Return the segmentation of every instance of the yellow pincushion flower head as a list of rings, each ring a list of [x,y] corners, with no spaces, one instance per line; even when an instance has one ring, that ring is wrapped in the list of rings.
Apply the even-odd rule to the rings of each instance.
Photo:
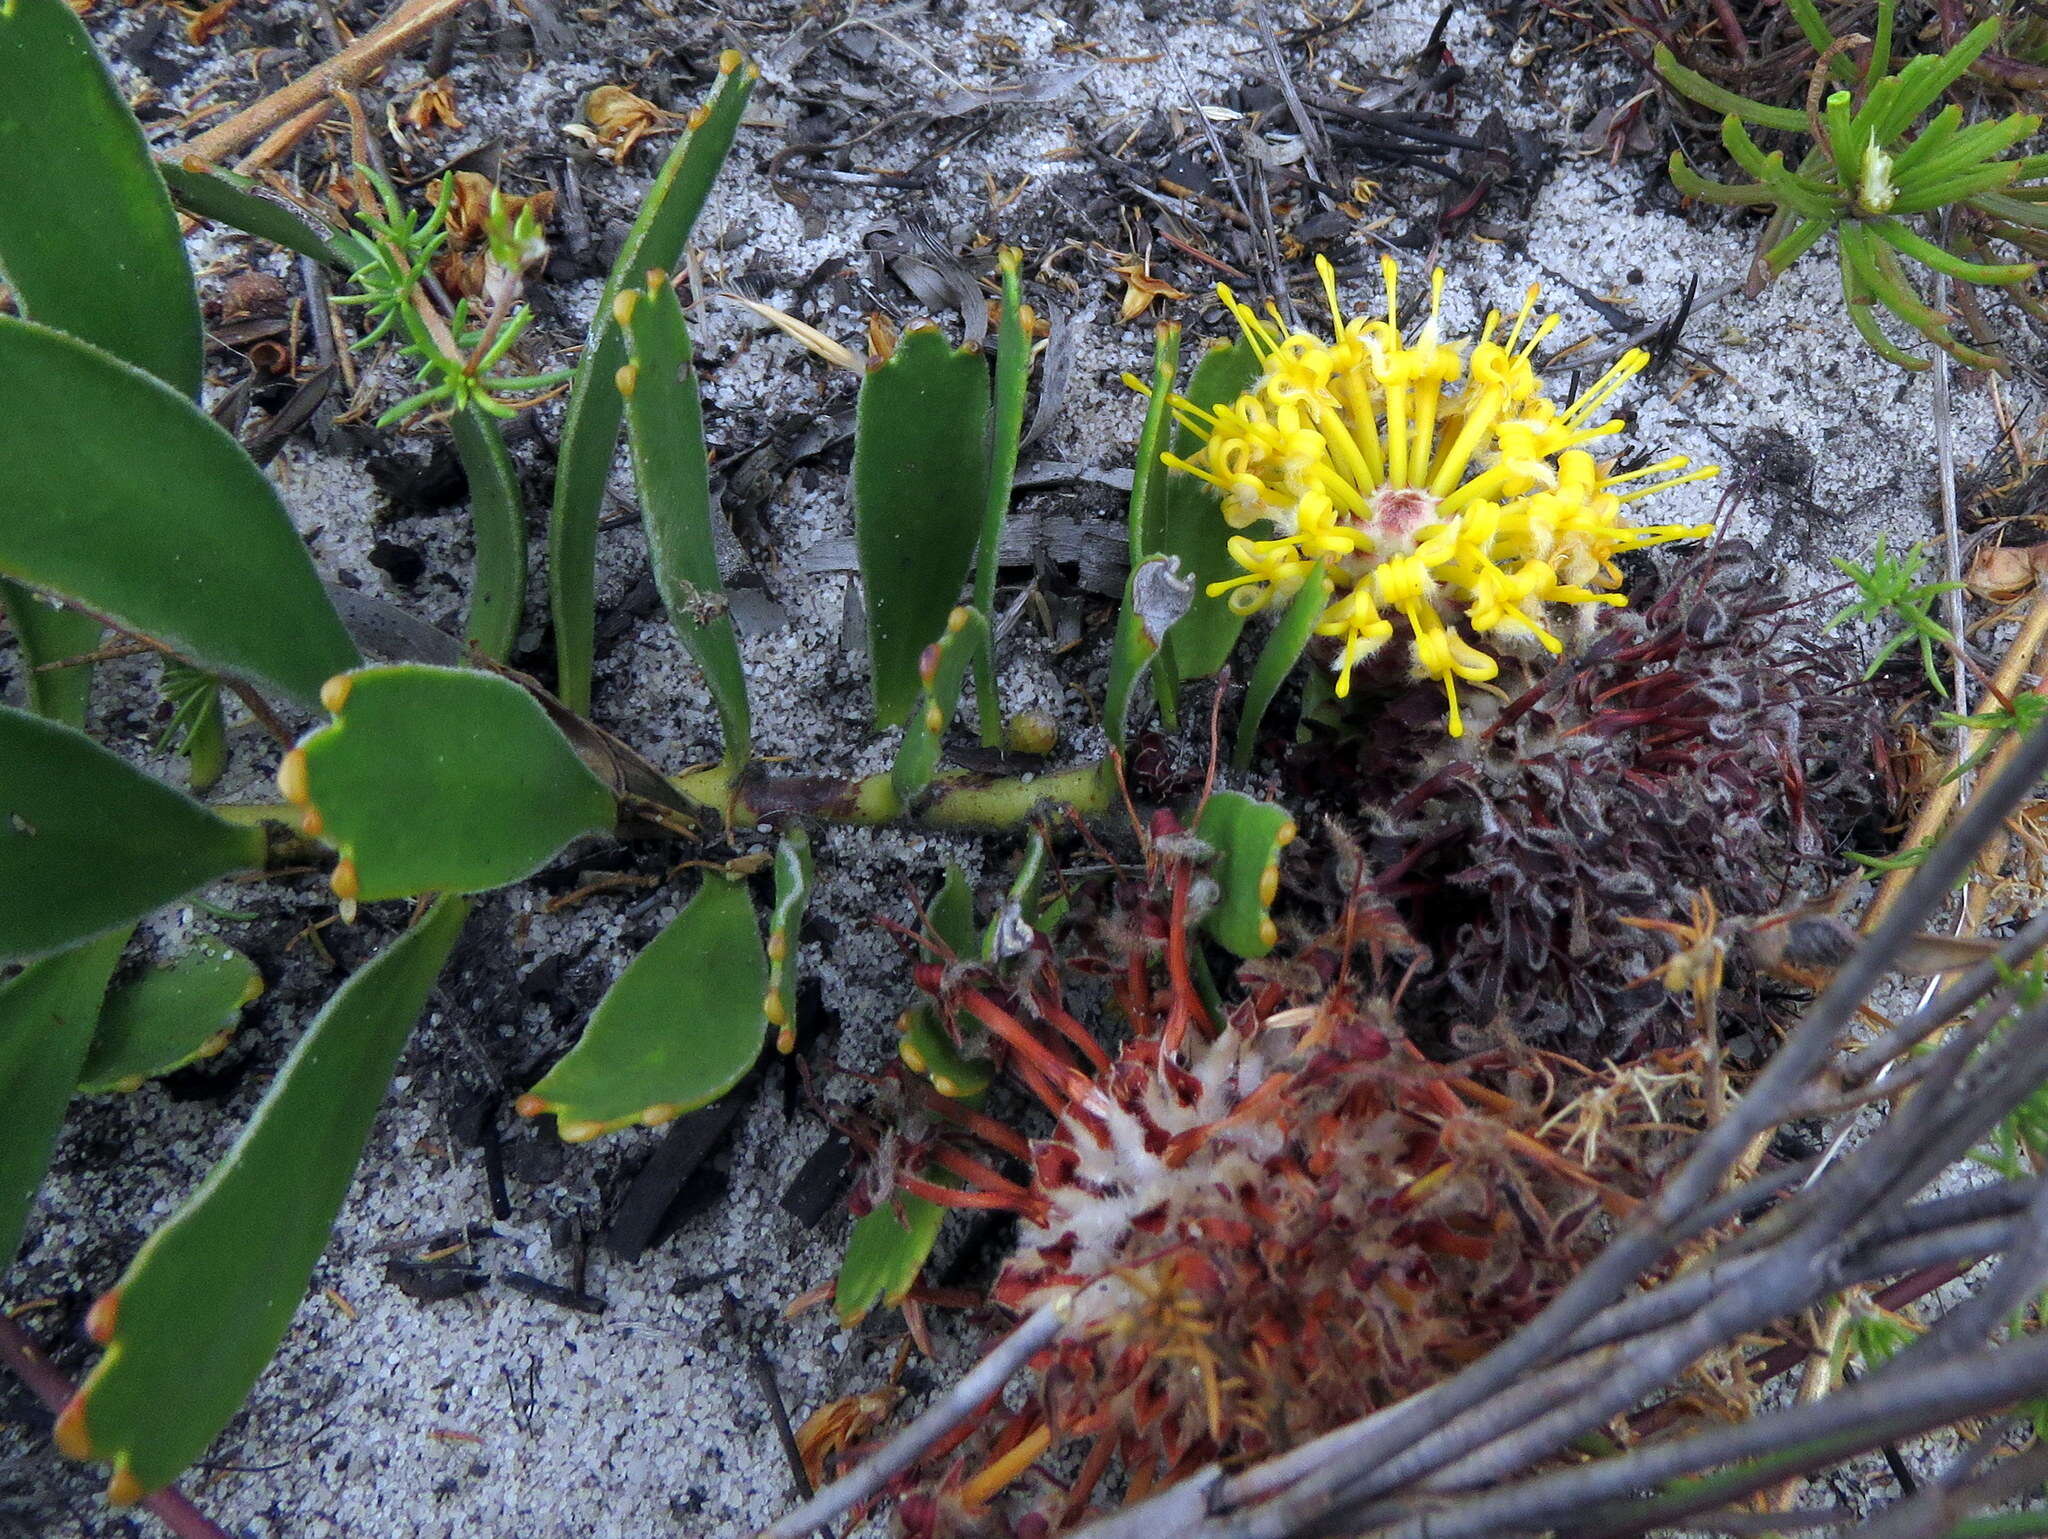
[[[1241,573],[1208,583],[1207,592],[1246,614],[1292,599],[1321,567],[1334,587],[1314,631],[1336,640],[1336,695],[1347,696],[1356,664],[1389,646],[1406,645],[1414,678],[1441,680],[1447,696],[1449,733],[1463,735],[1457,683],[1483,684],[1498,675],[1497,653],[1562,652],[1549,606],[1621,605],[1617,554],[1712,533],[1711,525],[1632,525],[1622,518],[1625,503],[1716,472],[1679,456],[1619,474],[1584,447],[1623,429],[1599,413],[1649,359],[1640,349],[1628,352],[1587,391],[1561,409],[1543,394],[1531,357],[1560,319],[1530,325],[1539,290],[1532,285],[1510,329],[1491,311],[1477,341],[1447,342],[1440,338],[1441,270],[1433,275],[1428,318],[1412,342],[1401,338],[1396,263],[1385,257],[1386,317],[1343,319],[1331,264],[1318,258],[1335,339],[1285,330],[1275,309],[1262,319],[1223,286],[1218,291],[1265,370],[1249,392],[1210,411],[1175,395],[1175,414],[1205,444],[1189,460],[1166,454],[1165,463],[1213,484],[1236,535],[1227,546]]]

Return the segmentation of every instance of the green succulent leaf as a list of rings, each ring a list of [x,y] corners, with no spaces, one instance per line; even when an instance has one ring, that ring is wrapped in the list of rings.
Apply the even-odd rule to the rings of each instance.
[[[973,892],[964,872],[957,862],[948,860],[941,887],[926,909],[926,917],[933,934],[949,948],[954,958],[969,958],[978,954],[980,939],[975,920]]]
[[[1256,747],[1258,731],[1265,714],[1282,684],[1300,662],[1335,586],[1320,565],[1303,584],[1269,634],[1250,678],[1234,745],[1233,766],[1240,775],[1248,769]]]
[[[1224,665],[1244,626],[1244,617],[1231,609],[1224,596],[1210,597],[1206,585],[1232,576],[1236,569],[1227,549],[1232,530],[1222,515],[1215,489],[1195,476],[1173,471],[1165,481],[1160,553],[1176,557],[1196,584],[1190,611],[1178,621],[1165,644],[1173,678],[1184,681],[1210,676]],[[1196,367],[1185,395],[1193,405],[1207,410],[1242,395],[1260,377],[1261,363],[1249,343],[1213,347]],[[1178,458],[1188,459],[1201,448],[1201,439],[1185,425],[1172,434],[1171,452]]]
[[[677,264],[736,135],[758,69],[730,51],[719,60],[720,79],[702,113],[668,157],[641,202],[640,211],[607,280],[589,326],[583,360],[576,375],[561,432],[549,540],[549,575],[558,669],[557,695],[570,710],[588,715],[595,640],[595,579],[597,532],[606,483],[612,468],[625,406],[615,378],[627,355],[612,303],[624,288],[643,282],[648,269],[672,270]]]
[[[163,1488],[200,1456],[237,1411],[282,1340],[326,1243],[397,1060],[468,912],[466,901],[445,896],[410,930],[347,980],[301,1037],[233,1147],[174,1216],[150,1237],[116,1286],[92,1311],[107,1352],[58,1422],[60,1447],[114,1465],[110,1494],[128,1499]]]
[[[1110,671],[1103,705],[1105,733],[1120,752],[1127,746],[1131,725],[1131,708],[1138,682],[1147,668],[1163,655],[1164,644],[1195,601],[1195,582],[1183,573],[1175,556],[1155,556],[1142,561],[1131,570],[1112,643]],[[1155,690],[1163,708],[1172,689],[1170,673],[1155,673]]]
[[[1760,183],[1725,184],[1702,176],[1691,169],[1682,151],[1674,150],[1668,164],[1668,173],[1675,186],[1686,196],[1719,205],[1744,206],[1776,202],[1771,189]]]
[[[334,887],[342,898],[372,901],[446,891],[475,893],[528,877],[574,838],[615,826],[615,794],[598,779],[532,695],[508,679],[479,671],[408,664],[365,669],[336,679],[326,694],[334,720],[310,732],[286,758],[278,779],[288,799],[308,809],[323,839],[341,854]]]
[[[797,960],[801,929],[815,877],[810,839],[801,828],[791,827],[778,842],[774,866],[775,899],[770,919],[767,947],[769,982],[762,1010],[770,1025],[777,1030],[777,1049],[785,1054],[795,1050],[798,970]]]
[[[526,590],[527,564],[526,517],[518,476],[496,420],[472,404],[452,414],[449,428],[468,481],[475,551],[474,576],[464,638],[492,661],[503,662],[510,656],[521,622]]]
[[[989,424],[989,458],[974,591],[974,607],[984,616],[993,612],[1002,536],[1010,505],[1021,438],[1032,352],[1021,291],[1021,251],[1007,246],[1000,251],[1001,295],[993,403]],[[976,684],[983,746],[1000,748],[1003,738],[1003,716],[995,680],[992,637],[985,637],[976,661]]]
[[[56,950],[134,919],[230,872],[263,866],[266,844],[261,829],[227,823],[178,791],[150,777],[77,731],[20,711],[0,706],[0,962]]]
[[[47,667],[98,649],[103,628],[96,619],[43,599],[21,584],[0,578],[0,607],[5,609],[19,648],[29,708],[38,714],[68,726],[84,728],[90,701],[92,667],[86,663],[61,668]]]
[[[912,1072],[926,1078],[939,1093],[949,1098],[972,1104],[978,1102],[993,1081],[995,1069],[993,1062],[960,1051],[930,1006],[918,1005],[905,1012],[898,1024],[901,1037],[898,1050],[901,1061]]]
[[[1660,76],[1683,95],[1713,112],[1745,118],[1761,126],[1792,132],[1805,132],[1809,127],[1805,114],[1797,109],[1772,107],[1735,94],[1678,63],[1668,48],[1659,45],[1654,52],[1655,69]]]
[[[1278,940],[1269,912],[1277,887],[1279,854],[1295,836],[1295,823],[1285,808],[1232,791],[1213,792],[1202,809],[1194,832],[1217,852],[1209,873],[1219,887],[1218,899],[1203,921],[1210,934],[1228,950],[1246,959],[1266,956]]]
[[[761,1055],[768,968],[755,911],[743,883],[708,874],[694,898],[626,967],[591,1016],[578,1042],[518,1104],[523,1115],[554,1114],[563,1139],[580,1142],[635,1123],[657,1125],[717,1099],[742,1080]]]
[[[333,230],[322,228],[287,205],[257,190],[260,185],[251,179],[195,161],[180,162],[164,161],[157,166],[175,204],[197,217],[223,224],[269,243],[313,258],[340,271],[351,266],[332,243]]]
[[[0,1274],[4,1274],[16,1255],[35,1194],[45,1174],[74,1084],[91,1042],[106,986],[131,930],[126,926],[31,964],[0,986],[0,1083],[6,1086],[7,1116],[0,1120]]]
[[[0,522],[0,574],[61,595],[159,641],[198,664],[274,686],[310,709],[325,678],[356,665],[359,657],[274,489],[234,441],[193,403],[151,376],[84,342],[32,322],[0,317],[0,378],[8,382],[8,422],[0,438],[0,486],[7,487],[8,513]]]
[[[130,362],[189,400],[198,395],[202,366],[201,322],[197,298],[174,210],[135,119],[103,67],[79,18],[65,0],[12,0],[0,8],[0,204],[0,269],[28,315]],[[10,403],[27,389],[1,364],[0,377],[10,377]],[[9,481],[10,499],[22,489]]]
[[[897,1192],[854,1223],[836,1281],[835,1307],[841,1323],[849,1329],[860,1323],[877,1304],[898,1305],[907,1297],[936,1241],[945,1209],[928,1199],[908,1192]]]
[[[1040,932],[1049,932],[1056,916],[1049,917],[1049,906],[1043,901],[1043,888],[1051,866],[1051,848],[1041,828],[1033,827],[1002,905],[984,928],[980,946],[981,960],[993,963],[1004,961],[1030,937],[1016,928],[1021,925]],[[1059,912],[1064,913],[1064,899],[1056,901]]]
[[[900,803],[907,808],[928,788],[936,772],[946,731],[956,713],[967,666],[986,647],[989,627],[979,610],[960,605],[946,619],[938,640],[926,647],[916,666],[921,691],[906,720],[904,736],[891,771],[892,787]]]
[[[917,327],[905,333],[891,358],[870,365],[858,402],[853,472],[857,547],[864,590],[876,726],[885,729],[905,720],[920,690],[919,662],[925,647],[944,630],[974,559],[977,533],[973,512],[987,496],[990,390],[987,363],[979,350],[953,349],[935,327]]]
[[[735,628],[726,603],[714,540],[707,454],[691,340],[678,296],[663,274],[654,273],[645,288],[624,291],[614,308],[622,318],[629,360],[625,409],[631,453],[653,573],[672,627],[701,668],[722,722],[726,765],[737,770],[751,753],[751,721],[746,681]]]
[[[1167,470],[1159,458],[1165,449],[1171,414],[1171,396],[1179,365],[1181,330],[1177,323],[1162,321],[1155,334],[1154,370],[1146,389],[1147,409],[1136,451],[1128,510],[1129,564],[1134,571],[1149,558],[1159,553],[1163,536]],[[1167,730],[1177,730],[1178,681],[1170,675],[1170,656],[1155,648],[1153,659],[1155,694]],[[1135,678],[1123,681],[1122,695],[1117,695],[1114,659],[1111,696],[1120,699],[1120,725],[1127,731],[1127,712]],[[1111,732],[1111,738],[1120,748],[1125,738],[1120,730]],[[1135,376],[1125,376],[1126,385],[1137,385]],[[1125,643],[1119,639],[1117,656],[1122,657]],[[1124,615],[1129,613],[1130,599],[1127,591]]]
[[[86,1060],[78,1074],[77,1090],[89,1094],[124,1093],[138,1089],[147,1079],[165,1075],[223,1048],[245,1007],[262,993],[263,978],[252,962],[235,949],[208,939],[176,959],[108,991]]]

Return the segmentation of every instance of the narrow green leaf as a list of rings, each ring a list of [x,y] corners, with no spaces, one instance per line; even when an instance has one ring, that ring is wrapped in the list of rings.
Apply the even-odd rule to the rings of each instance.
[[[517,473],[496,421],[473,406],[455,413],[450,422],[451,434],[468,480],[475,551],[473,580],[465,632],[465,639],[494,662],[508,659],[520,628],[526,588],[526,516]]]
[[[920,692],[908,715],[903,738],[891,771],[891,784],[900,803],[907,808],[929,786],[936,772],[946,730],[956,713],[967,665],[985,649],[990,628],[979,611],[962,605],[952,610],[937,641],[924,648],[916,666]]]
[[[722,722],[726,766],[737,770],[751,754],[751,720],[744,669],[719,570],[713,527],[707,455],[691,341],[676,292],[659,272],[649,275],[647,288],[622,292],[614,310],[622,319],[630,363],[622,381],[631,454],[653,574],[673,628],[701,669]]]
[[[1920,164],[1932,158],[1953,142],[1962,126],[1963,118],[1961,108],[1952,104],[1945,107],[1921,132],[1916,138],[1893,157],[1892,176],[1895,185],[1913,175]]]
[[[1726,206],[1747,206],[1777,201],[1770,189],[1759,183],[1725,184],[1696,174],[1686,162],[1682,151],[1673,150],[1668,165],[1668,173],[1673,183],[1683,195],[1703,201]]]
[[[5,609],[19,646],[29,709],[68,726],[84,728],[90,701],[92,667],[87,663],[44,671],[44,666],[97,650],[103,629],[97,620],[40,598],[21,584],[0,578],[0,607]]]
[[[1218,943],[1242,958],[1258,958],[1269,953],[1279,938],[1269,911],[1277,889],[1280,851],[1295,838],[1295,824],[1285,808],[1230,791],[1213,792],[1201,811],[1194,832],[1217,851],[1209,873],[1219,886],[1219,897],[1202,922]]]
[[[78,1072],[77,1090],[89,1094],[124,1093],[137,1089],[149,1078],[161,1076],[221,1050],[238,1021],[242,1009],[261,994],[264,980],[252,962],[231,947],[205,939],[187,953],[107,992],[86,1061]]]
[[[606,283],[589,325],[583,361],[575,379],[560,438],[549,540],[549,580],[558,669],[557,695],[570,710],[588,715],[595,632],[595,573],[597,529],[605,488],[615,455],[624,406],[616,384],[617,371],[626,361],[625,347],[611,306],[623,288],[642,282],[649,268],[674,269],[732,144],[758,69],[730,50],[719,61],[720,78],[712,96],[655,177]]]
[[[1158,556],[1141,561],[1129,575],[1112,646],[1110,672],[1104,696],[1104,730],[1119,752],[1127,747],[1131,724],[1131,707],[1137,684],[1148,666],[1161,655],[1163,644],[1194,601],[1194,582],[1182,574],[1176,557]],[[1165,679],[1155,676],[1155,688],[1163,707],[1171,685]]]
[[[835,1287],[835,1307],[842,1324],[848,1328],[858,1325],[877,1304],[898,1305],[906,1298],[935,1243],[945,1210],[928,1199],[905,1191],[892,1194],[854,1224]]]
[[[1314,627],[1327,605],[1335,586],[1320,566],[1306,580],[1271,631],[1251,674],[1234,744],[1233,767],[1241,775],[1249,768],[1262,719],[1282,684],[1297,666],[1312,636]]]
[[[282,763],[278,781],[288,800],[308,809],[320,836],[343,857],[333,880],[339,897],[371,901],[442,891],[477,892],[529,877],[573,838],[614,827],[615,796],[590,770],[532,695],[508,679],[479,671],[408,664],[365,669],[335,680],[325,695],[334,719],[307,734]]]
[[[1233,531],[1223,516],[1216,491],[1206,482],[1182,472],[1171,472],[1166,478],[1160,551],[1179,558],[1182,570],[1195,580],[1190,611],[1178,621],[1165,644],[1174,677],[1182,682],[1212,675],[1224,665],[1244,625],[1244,617],[1232,611],[1224,597],[1209,597],[1205,585],[1230,577],[1236,569],[1226,549]],[[1206,409],[1235,399],[1253,386],[1262,368],[1249,344],[1241,342],[1212,348],[1196,367],[1185,396],[1196,406]],[[1181,426],[1173,433],[1172,452],[1177,458],[1190,459],[1203,443],[1189,427]]]
[[[1961,281],[1977,284],[2003,284],[2023,281],[2033,276],[2038,269],[2036,263],[1984,264],[1970,262],[1923,238],[1899,221],[1887,217],[1865,222],[1870,234],[1911,258]]]
[[[0,1274],[4,1274],[16,1255],[35,1194],[44,1177],[78,1072],[89,1047],[107,984],[131,930],[125,927],[31,964],[0,986],[0,1085],[6,1086],[6,1116],[0,1119]]]
[[[815,877],[809,836],[799,827],[790,827],[778,841],[774,869],[775,895],[766,949],[770,979],[762,1010],[770,1025],[777,1029],[777,1051],[787,1054],[795,1050],[798,970],[797,960],[801,929]]]
[[[58,1423],[59,1446],[114,1465],[110,1494],[128,1499],[160,1489],[200,1456],[236,1412],[281,1342],[329,1236],[394,1067],[469,910],[465,900],[444,897],[410,930],[348,980],[301,1037],[233,1147],[174,1216],[151,1236],[115,1288],[94,1310],[107,1351]]]
[[[1762,126],[1792,132],[1805,132],[1809,127],[1804,113],[1796,109],[1772,107],[1735,94],[1680,64],[1665,46],[1659,45],[1654,52],[1655,69],[1660,76],[1683,95],[1711,111],[1745,118]]]
[[[1888,339],[1872,312],[1877,299],[1860,273],[1858,260],[1852,253],[1853,240],[1862,234],[1861,227],[1852,223],[1843,225],[1837,242],[1843,299],[1852,324],[1871,349],[1899,367],[1916,372],[1931,368],[1930,361],[1907,352]]]
[[[258,190],[260,185],[249,178],[198,162],[162,161],[157,166],[175,202],[187,212],[314,259],[338,270],[347,270],[350,265],[331,243],[332,230],[320,227],[294,209]]]
[[[632,1124],[657,1125],[715,1100],[742,1080],[761,1055],[768,967],[752,902],[743,883],[708,874],[692,901],[629,963],[593,1013],[576,1045],[518,1104],[522,1115],[553,1113],[564,1140],[583,1141]]]
[[[1948,52],[1939,56],[1921,56],[1931,61],[1917,78],[1903,78],[1900,92],[1885,120],[1876,127],[1881,144],[1901,133],[1928,107],[1956,82],[1997,39],[2001,22],[1996,18],[1987,18],[1976,26]]]
[[[903,722],[919,692],[919,661],[925,647],[943,632],[973,562],[977,534],[973,512],[985,499],[988,470],[986,430],[990,407],[988,366],[979,351],[951,348],[936,327],[918,327],[905,333],[891,358],[870,365],[858,402],[853,471],[857,546],[864,587],[876,726],[883,729]]]
[[[26,315],[99,346],[142,369],[188,400],[198,396],[203,351],[199,307],[176,216],[137,123],[94,52],[83,25],[66,0],[9,0],[0,12],[0,266]],[[10,378],[10,402],[22,392],[20,383]]]
[[[1833,225],[1828,221],[1811,219],[1800,221],[1791,232],[1766,253],[1765,263],[1770,273],[1777,274],[1786,270],[1812,247]]]
[[[1049,930],[1042,890],[1050,868],[1050,847],[1044,833],[1034,826],[1002,905],[984,928],[980,952],[982,960],[995,964],[1021,952],[1030,941],[1029,930]]]
[[[974,607],[985,617],[993,612],[1002,536],[1010,504],[1022,430],[1032,350],[1026,327],[1021,288],[1021,251],[1007,246],[999,252],[1002,296],[1000,310],[993,404],[988,426],[989,446],[987,480],[974,591]],[[976,685],[982,744],[992,748],[1002,747],[1004,722],[994,674],[993,635],[985,636],[976,661]]]
[[[898,1050],[900,1060],[912,1073],[925,1077],[942,1096],[972,1104],[979,1101],[993,1081],[996,1067],[990,1060],[965,1054],[953,1041],[929,1005],[917,1005],[906,1011],[897,1023],[901,1037]]]
[[[262,866],[266,845],[261,829],[237,827],[216,817],[190,798],[145,774],[75,730],[0,706],[0,960],[18,959],[57,949],[134,919],[232,871]]]
[[[7,488],[8,514],[0,523],[0,574],[60,594],[163,643],[199,664],[269,684],[310,708],[325,678],[356,665],[359,657],[275,491],[238,445],[197,406],[154,378],[75,338],[30,322],[0,316],[0,377],[8,383],[8,421],[0,439],[0,486]]]
[[[948,860],[940,889],[926,908],[926,916],[933,934],[950,949],[954,958],[968,958],[978,954],[979,936],[975,921],[973,893],[963,870],[956,861]]]
[[[1129,563],[1133,571],[1158,552],[1163,535],[1166,469],[1159,458],[1166,445],[1167,426],[1171,418],[1171,398],[1179,364],[1181,329],[1177,322],[1161,322],[1155,333],[1154,373],[1146,389],[1148,406],[1136,451],[1127,517]],[[1164,726],[1170,731],[1178,729],[1177,711],[1179,683],[1172,673],[1169,654],[1155,650],[1152,661],[1154,692]],[[1135,680],[1122,680],[1120,715],[1126,715]],[[1135,376],[1125,375],[1125,385],[1137,386]],[[1116,695],[1116,676],[1113,671],[1111,694]],[[1124,616],[1129,613],[1129,593],[1127,588]],[[1122,738],[1113,731],[1112,740],[1122,746]],[[1109,715],[1106,695],[1105,718]]]

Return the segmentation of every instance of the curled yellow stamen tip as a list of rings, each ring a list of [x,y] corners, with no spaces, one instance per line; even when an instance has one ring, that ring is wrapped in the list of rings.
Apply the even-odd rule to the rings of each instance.
[[[307,756],[303,749],[293,748],[283,756],[276,774],[276,783],[280,793],[288,803],[301,808],[311,805]]]
[[[1049,1425],[1042,1425],[968,1481],[960,1490],[961,1503],[971,1511],[980,1509],[1026,1471],[1049,1448],[1051,1437]]]
[[[343,712],[352,691],[354,680],[352,674],[337,674],[326,680],[321,687],[320,696],[323,707],[332,715],[338,715]]]

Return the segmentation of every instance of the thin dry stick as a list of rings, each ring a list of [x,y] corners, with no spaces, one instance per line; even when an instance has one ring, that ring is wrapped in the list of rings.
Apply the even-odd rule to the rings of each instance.
[[[808,1531],[831,1521],[880,1492],[895,1477],[911,1467],[933,1444],[977,1413],[1029,1359],[1059,1336],[1076,1313],[1076,1303],[1090,1291],[1128,1293],[1128,1284],[1111,1275],[1039,1307],[974,1368],[877,1453],[761,1533],[757,1539],[798,1539]]]
[[[430,35],[442,21],[457,13],[470,0],[405,0],[404,4],[336,56],[196,138],[186,148],[185,155],[216,164],[238,153],[245,146],[321,102],[333,91],[364,82],[410,45]]]
[[[60,1412],[73,1396],[74,1386],[44,1355],[31,1336],[5,1311],[0,1309],[0,1359],[53,1413]],[[211,1521],[173,1486],[142,1498],[141,1505],[159,1519],[177,1539],[229,1539],[228,1535]]]
[[[235,169],[239,174],[251,175],[274,164],[288,154],[306,134],[323,124],[336,108],[330,97],[323,95],[319,100],[272,132],[248,155],[237,162]]]

